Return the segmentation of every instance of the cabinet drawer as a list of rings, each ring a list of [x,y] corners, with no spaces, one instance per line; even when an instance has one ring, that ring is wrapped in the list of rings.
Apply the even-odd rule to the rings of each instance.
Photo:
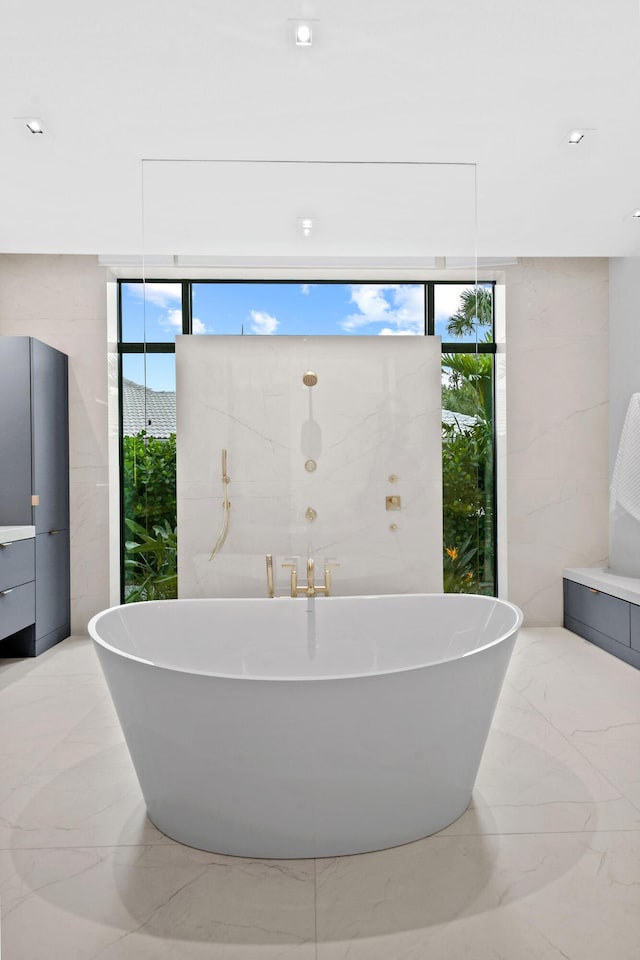
[[[54,534],[37,534],[36,539],[36,641],[50,633],[64,627],[68,636],[70,619],[69,602],[69,530],[61,530]]]
[[[0,547],[0,591],[21,585],[34,579],[34,561],[35,553],[34,538],[10,542]]]
[[[628,602],[599,591],[594,591],[587,587],[569,580],[564,580],[564,603],[565,615],[586,625],[626,646],[630,646],[630,615]]]
[[[5,638],[35,622],[35,584],[31,582],[11,589],[7,592],[0,594],[0,640]]]
[[[640,606],[636,604],[630,604],[630,616],[631,638],[631,647],[636,651],[640,652]]]

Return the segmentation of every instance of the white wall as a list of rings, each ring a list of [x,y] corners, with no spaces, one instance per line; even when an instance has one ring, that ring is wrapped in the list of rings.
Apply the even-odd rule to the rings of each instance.
[[[506,268],[506,340],[508,583],[509,598],[523,609],[526,624],[560,624],[562,620],[562,568],[603,564],[608,551],[608,263],[604,258],[557,259],[521,259],[517,266]]]
[[[90,616],[108,605],[108,465],[106,285],[107,272],[98,266],[97,258],[86,256],[44,256],[0,255],[0,335],[33,336],[69,355],[71,595],[72,632],[83,634]]]

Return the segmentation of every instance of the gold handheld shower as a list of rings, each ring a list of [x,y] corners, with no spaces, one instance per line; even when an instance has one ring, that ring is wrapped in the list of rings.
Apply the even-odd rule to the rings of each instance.
[[[223,515],[223,519],[219,534],[215,544],[209,556],[209,561],[213,560],[224,544],[227,536],[229,527],[230,509],[231,505],[228,496],[228,486],[230,479],[227,473],[227,450],[222,448],[222,464],[223,502],[222,501]]]

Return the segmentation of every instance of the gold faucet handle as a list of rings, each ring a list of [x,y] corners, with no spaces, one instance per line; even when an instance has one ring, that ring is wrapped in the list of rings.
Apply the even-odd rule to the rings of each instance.
[[[267,586],[269,598],[274,598],[274,586],[273,563],[273,558],[272,554],[266,554],[265,558],[266,562]]]
[[[282,564],[282,568],[290,568],[291,572],[290,576],[291,588],[291,597],[296,597],[298,592],[297,573],[297,560],[292,562],[286,562]]]
[[[324,593],[327,598],[330,594],[332,570],[340,566],[341,565],[337,562],[326,560],[324,564]]]

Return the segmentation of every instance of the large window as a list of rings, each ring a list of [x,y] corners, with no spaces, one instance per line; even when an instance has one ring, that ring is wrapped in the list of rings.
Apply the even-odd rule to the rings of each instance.
[[[443,529],[444,592],[496,594],[495,458],[494,443],[494,293],[492,285],[473,286],[452,283],[434,285],[434,330],[442,339]]]
[[[493,408],[494,301],[492,284],[428,283],[378,283],[219,281],[121,281],[119,289],[119,330],[121,435],[122,600],[161,599],[177,596],[177,549],[175,461],[175,334],[350,336],[393,335],[437,335],[442,338],[443,562],[445,591],[495,594],[495,500]]]

